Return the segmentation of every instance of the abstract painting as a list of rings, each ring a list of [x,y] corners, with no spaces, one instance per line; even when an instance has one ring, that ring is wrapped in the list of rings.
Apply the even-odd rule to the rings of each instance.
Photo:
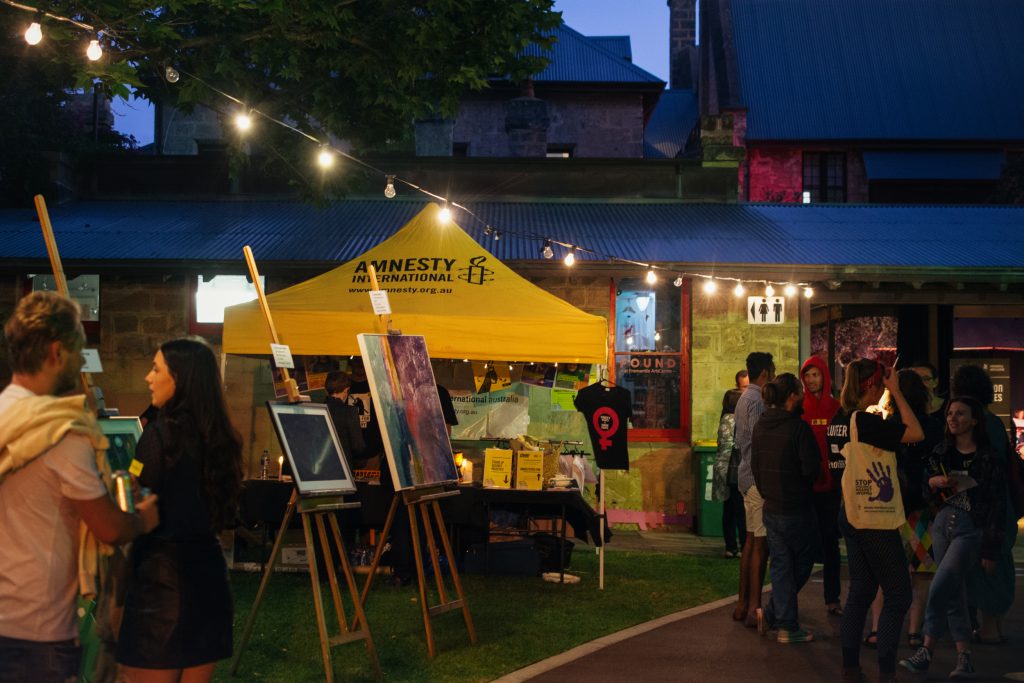
[[[440,400],[424,338],[420,336],[359,334],[357,337],[379,422],[393,482],[396,490],[416,488],[457,481],[459,476],[441,409]]]

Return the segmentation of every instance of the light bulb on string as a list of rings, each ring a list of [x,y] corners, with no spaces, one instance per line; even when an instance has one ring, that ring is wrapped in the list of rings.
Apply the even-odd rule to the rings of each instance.
[[[37,21],[33,21],[25,32],[24,34],[24,38],[29,45],[36,45],[40,43],[43,37],[41,28],[41,24]]]
[[[786,297],[792,297],[796,295],[798,289],[791,283],[786,285],[784,289],[784,293]]]
[[[711,278],[707,278],[703,284],[702,287],[704,293],[709,295],[714,294],[717,290],[718,285],[716,281]]]
[[[657,276],[653,269],[649,269],[646,275],[646,283],[654,285],[657,281]]]
[[[805,287],[803,291],[804,295],[804,297],[810,299],[813,295],[813,289],[810,287]]]
[[[98,39],[94,39],[90,41],[86,51],[86,55],[90,61],[97,61],[102,58],[103,51]]]
[[[243,133],[247,132],[251,129],[253,121],[251,115],[247,112],[239,112],[234,119],[234,124],[239,131]]]
[[[655,341],[660,341],[661,339],[661,335],[660,331],[656,331],[654,337]]]
[[[677,276],[673,282],[673,285],[678,288],[682,286],[683,282],[683,280],[682,276]]]
[[[774,287],[769,283],[765,287],[765,297],[773,297],[775,293]]]
[[[569,267],[571,267],[574,265],[576,258],[575,256],[576,248],[572,247],[568,254],[564,258],[564,264]]]
[[[550,239],[545,241],[541,250],[541,255],[546,259],[552,259],[554,254]]]
[[[443,223],[448,223],[451,219],[451,211],[446,204],[438,213],[438,220]]]
[[[500,231],[496,230],[494,230],[493,235],[495,241],[499,241],[501,239],[501,235]]]
[[[167,81],[172,84],[177,83],[180,79],[180,74],[173,66],[167,65],[164,70],[164,76]]]
[[[625,341],[628,346],[632,346],[634,342],[634,339],[632,335],[628,335],[625,337]]]
[[[384,196],[389,199],[395,198],[396,194],[396,190],[394,184],[395,175],[387,175],[386,178],[386,186],[384,190]]]
[[[733,290],[734,295],[737,297],[742,297],[745,293],[745,289],[740,281],[738,282]]]
[[[318,154],[317,159],[318,165],[323,169],[328,169],[332,167],[335,160],[335,154],[327,147],[322,147]]]

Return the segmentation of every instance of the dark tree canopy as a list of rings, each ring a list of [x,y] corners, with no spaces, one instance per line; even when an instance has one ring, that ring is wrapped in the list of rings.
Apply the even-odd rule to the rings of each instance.
[[[185,108],[199,103],[226,112],[238,106],[212,92],[203,81],[276,118],[286,120],[320,138],[328,134],[353,141],[359,148],[376,147],[408,136],[412,121],[431,115],[453,115],[464,92],[485,88],[489,77],[500,76],[519,82],[543,67],[543,60],[522,56],[523,48],[532,42],[550,44],[550,30],[561,20],[549,0],[170,0],[157,6],[145,0],[100,0],[92,2],[22,0],[52,14],[73,18],[103,31],[104,58],[90,63],[83,54],[92,34],[52,18],[43,20],[44,41],[30,48],[21,37],[33,15],[0,4],[0,27],[6,39],[0,47],[0,77],[7,81],[6,72],[33,72],[17,93],[44,108],[60,101],[62,89],[98,87],[110,95],[134,96]],[[164,79],[166,66],[174,66],[182,75],[176,84]],[[274,145],[273,133],[260,143]]]

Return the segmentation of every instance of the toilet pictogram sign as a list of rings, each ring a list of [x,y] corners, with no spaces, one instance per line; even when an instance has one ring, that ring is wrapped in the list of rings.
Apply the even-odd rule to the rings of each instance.
[[[749,296],[747,300],[747,320],[749,324],[762,325],[768,325],[781,324],[785,322],[785,297],[774,296],[770,297],[764,296]]]

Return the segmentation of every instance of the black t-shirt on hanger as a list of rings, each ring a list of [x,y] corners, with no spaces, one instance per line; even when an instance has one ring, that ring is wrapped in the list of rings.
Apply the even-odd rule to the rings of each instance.
[[[630,392],[623,388],[599,383],[586,387],[578,392],[574,405],[586,418],[596,462],[601,469],[629,470],[627,438],[628,421],[632,416],[632,398]]]

